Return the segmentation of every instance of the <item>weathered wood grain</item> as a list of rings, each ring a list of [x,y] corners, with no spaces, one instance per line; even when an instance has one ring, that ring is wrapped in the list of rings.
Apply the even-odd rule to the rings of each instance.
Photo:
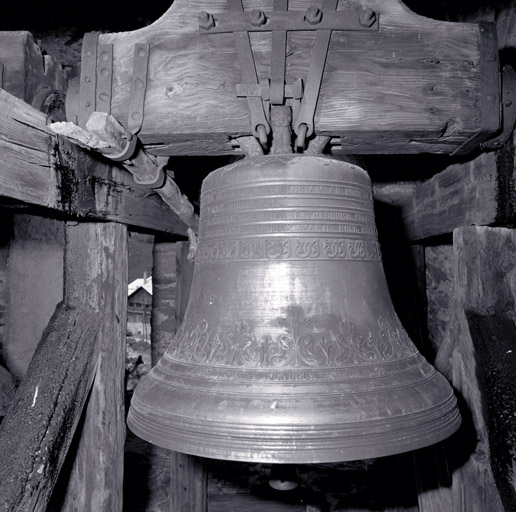
[[[92,308],[101,324],[99,335],[99,348],[97,372],[85,411],[78,445],[61,511],[92,510],[100,512],[122,512],[123,466],[125,427],[124,390],[127,294],[127,227],[120,224],[110,223],[68,223],[66,231],[65,264],[65,301],[80,301]]]
[[[3,89],[39,109],[45,97],[54,91],[65,91],[67,76],[62,66],[54,61],[51,56],[42,54],[42,50],[38,46],[29,32],[23,31],[0,31],[0,60],[3,64]]]
[[[46,511],[51,494],[70,445],[92,382],[97,364],[96,357],[98,349],[97,336],[100,322],[94,311],[85,304],[76,301],[69,303],[60,303],[44,332],[26,375],[0,427],[0,509],[7,512]]]
[[[305,512],[308,510],[318,510],[316,509],[307,509],[307,505],[301,504],[283,503],[276,501],[247,494],[222,494],[210,496],[207,512],[240,512],[244,510],[247,512]]]
[[[514,217],[514,203],[512,199],[511,176],[514,172],[513,166],[504,165],[496,153],[484,153],[467,163],[452,165],[432,178],[418,185],[412,197],[400,204],[400,211],[407,238],[413,241],[453,232],[456,227],[474,225],[482,225],[486,226],[512,224]]]
[[[487,315],[466,313],[467,320],[475,350],[477,369],[482,396],[482,404],[485,416],[489,442],[491,470],[505,511],[516,510],[516,474],[515,470],[516,450],[516,383],[514,377],[516,370],[516,359],[513,355],[516,351],[516,332],[513,313],[499,313]]]
[[[137,187],[128,172],[51,134],[46,125],[46,115],[0,88],[0,196],[26,203],[33,206],[49,208],[64,213],[73,218],[87,218],[120,222],[136,228],[160,231],[171,234],[186,235],[187,227],[179,218],[158,196],[148,196],[148,191]]]
[[[208,479],[205,459],[187,454],[170,451],[170,512],[182,512],[187,510],[193,512],[207,512],[208,503],[207,484]],[[178,326],[182,322],[185,312],[191,285],[193,263],[188,260],[188,248],[189,244],[185,242],[179,244],[175,250],[176,256],[176,299],[175,318]]]
[[[453,241],[455,253],[455,282],[458,303],[454,320],[456,339],[452,360],[453,373],[452,382],[454,386],[464,399],[465,405],[463,416],[465,428],[462,435],[463,443],[468,439],[470,443],[470,454],[464,463],[454,471],[452,491],[455,507],[459,510],[478,512],[486,510],[494,512],[505,510],[495,483],[491,462],[485,411],[482,405],[483,399],[475,357],[475,348],[466,313],[476,312],[483,314],[497,310],[509,297],[503,287],[506,280],[504,271],[514,267],[508,261],[514,252],[516,239],[513,230],[494,229],[485,227],[469,227],[455,230]]]
[[[338,9],[352,8],[358,15],[362,9],[371,8],[379,13],[380,27],[377,32],[353,32],[335,31],[332,37],[315,118],[316,134],[346,137],[345,151],[355,147],[354,136],[362,138],[370,132],[388,134],[382,152],[388,152],[391,146],[402,152],[403,144],[411,146],[411,152],[451,152],[479,131],[494,132],[498,127],[498,76],[496,72],[486,78],[482,71],[491,68],[491,57],[497,58],[497,53],[482,55],[484,35],[477,24],[450,23],[428,19],[412,13],[398,0],[391,0],[378,3],[371,0],[354,0],[351,4],[341,1]],[[241,83],[241,73],[232,34],[198,34],[198,15],[199,11],[227,12],[226,0],[176,0],[167,12],[153,24],[133,32],[100,34],[99,43],[113,44],[114,54],[112,112],[117,119],[126,123],[132,71],[132,62],[135,43],[150,44],[150,56],[143,124],[140,136],[144,144],[165,143],[159,150],[168,154],[203,154],[202,140],[209,140],[211,153],[228,154],[227,139],[252,133],[246,98],[236,98],[236,84]],[[291,84],[295,78],[306,78],[314,39],[314,32],[290,32],[287,44],[286,83]],[[251,33],[251,40],[259,77],[270,77],[271,34]],[[248,0],[243,3],[246,10],[257,8],[272,11],[273,0]],[[294,0],[289,3],[289,10],[305,10],[311,3],[320,7],[321,1]],[[411,131],[423,134],[420,141],[412,144]],[[174,137],[183,137],[176,153]],[[487,85],[492,102],[484,101]],[[215,139],[214,133],[227,137]],[[494,112],[496,123],[489,121]]]
[[[435,364],[438,369],[450,378],[458,394],[463,423],[460,429],[444,446],[440,453],[434,449],[433,458],[417,459],[421,467],[420,511],[465,512],[503,512],[514,507],[514,482],[511,475],[513,460],[505,458],[510,451],[506,445],[513,443],[512,430],[514,423],[512,419],[514,405],[511,398],[500,403],[500,396],[511,397],[511,392],[504,396],[513,386],[513,372],[506,372],[511,365],[510,356],[511,346],[515,343],[514,320],[514,290],[516,235],[513,229],[482,227],[465,227],[454,230],[453,239],[453,286],[447,330],[439,334],[442,338]],[[493,413],[493,400],[497,405],[498,420]],[[498,357],[498,365],[492,364]]]
[[[176,293],[176,244],[168,237],[155,236],[152,253],[152,304],[151,327],[151,365],[155,366],[170,344],[177,329],[175,315]],[[152,445],[149,451],[149,469],[146,477],[148,493],[146,509],[153,512],[170,512],[170,450],[158,446]]]

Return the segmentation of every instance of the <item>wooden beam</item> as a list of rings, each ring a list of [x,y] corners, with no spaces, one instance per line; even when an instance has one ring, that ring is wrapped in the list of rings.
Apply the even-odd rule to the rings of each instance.
[[[9,93],[39,109],[42,105],[46,97],[56,91],[64,92],[66,88],[67,76],[62,66],[54,61],[52,57],[47,54],[43,55],[41,48],[35,42],[32,35],[26,31],[0,31],[0,61],[3,65],[3,82],[0,86]]]
[[[426,181],[419,184],[411,197],[400,203],[399,208],[406,235],[409,240],[416,241],[439,235],[448,234],[458,227],[474,225],[483,226],[512,225],[515,219],[515,198],[511,183],[514,170],[511,147],[499,152],[483,153],[471,161],[453,165]]]
[[[84,304],[74,302],[59,304],[43,335],[23,381],[0,427],[0,483],[0,510],[8,512],[41,512],[45,511],[78,422],[95,374],[99,320],[95,312]]]
[[[315,133],[342,139],[340,151],[351,153],[374,150],[379,153],[400,152],[437,152],[450,153],[479,133],[484,136],[499,128],[498,59],[494,30],[486,26],[464,23],[451,23],[425,18],[412,12],[399,0],[380,2],[358,0],[352,5],[356,13],[368,8],[375,10],[379,21],[378,31],[333,31],[315,114]],[[232,33],[199,33],[198,14],[203,9],[215,15],[229,13],[226,0],[197,1],[176,0],[165,14],[151,25],[131,32],[105,33],[99,35],[99,45],[113,45],[115,64],[113,71],[111,113],[119,120],[128,120],[133,77],[135,44],[149,45],[150,51],[142,126],[139,136],[145,145],[152,145],[160,154],[181,155],[229,154],[233,151],[229,139],[251,134],[251,121],[246,99],[237,97],[236,86],[243,80]],[[288,35],[288,51],[286,57],[286,84],[291,85],[298,77],[306,81],[313,48],[314,32],[292,31]],[[271,32],[252,33],[253,54],[259,78],[270,78]],[[273,0],[248,0],[245,10],[259,9],[269,12],[273,10]],[[305,11],[312,3],[307,0],[290,0],[289,11]],[[345,2],[339,2],[339,10],[346,9]],[[91,62],[82,62],[82,66],[93,66]],[[77,113],[68,112],[71,121]]]
[[[124,384],[127,305],[127,228],[121,224],[109,223],[69,223],[66,227],[65,266],[65,300],[81,301],[93,309],[100,321],[98,367],[96,376],[86,409],[75,458],[62,508],[63,512],[81,510],[94,510],[98,512],[122,512],[123,466],[125,431]]]
[[[186,236],[188,228],[179,218],[160,198],[148,195],[148,191],[135,185],[130,174],[123,169],[51,134],[46,125],[46,115],[6,92],[0,89],[0,186],[0,196],[38,207],[48,208],[71,218],[85,218],[95,220],[119,222],[135,228]]]
[[[207,466],[204,458],[177,452],[171,451],[170,456],[171,479],[170,484],[170,512],[182,512],[187,510],[193,512],[208,512]],[[175,313],[176,325],[179,326],[183,320],[192,282],[193,272],[193,262],[188,257],[189,243],[184,242],[177,244],[176,252],[176,304]]]

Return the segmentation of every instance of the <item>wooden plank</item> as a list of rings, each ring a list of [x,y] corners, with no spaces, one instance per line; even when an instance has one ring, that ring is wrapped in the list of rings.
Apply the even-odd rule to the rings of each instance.
[[[66,91],[66,74],[61,65],[57,64],[49,55],[44,55],[30,33],[25,31],[0,31],[0,60],[3,64],[3,89],[20,99],[39,108],[45,97],[56,91]]]
[[[152,254],[152,304],[151,327],[151,365],[155,366],[170,344],[176,331],[175,307],[176,301],[176,244],[167,237],[155,236]],[[147,476],[148,495],[145,509],[155,512],[170,512],[170,463],[171,451],[155,445],[151,445],[149,452],[149,468]]]
[[[171,452],[170,462],[171,464],[171,474],[170,511],[173,512],[207,512],[207,473],[205,460],[203,458],[177,452]]]
[[[176,257],[177,290],[176,299],[176,306],[175,310],[176,314],[176,323],[179,326],[183,319],[187,308],[190,291],[192,284],[194,269],[194,260],[188,258],[190,251],[190,242],[176,242]]]
[[[66,493],[63,500],[62,511],[93,510],[100,512],[122,512],[123,468],[125,429],[124,391],[127,291],[127,228],[121,224],[111,223],[68,223],[66,233],[65,260],[65,300],[81,301],[92,308],[101,322],[97,373],[85,412],[77,450]]]
[[[283,503],[278,501],[247,494],[221,494],[217,495],[210,495],[210,499],[208,508],[208,512],[240,512],[245,510],[247,512],[306,512],[308,508],[303,504]]]
[[[83,303],[59,304],[41,339],[26,376],[20,386],[7,414],[0,427],[0,457],[2,461],[0,468],[0,509],[7,512],[45,511],[71,441],[95,373],[97,348],[97,334],[100,322],[95,312]]]
[[[516,371],[516,333],[513,315],[509,313],[498,313],[489,315],[466,312],[466,316],[475,351],[477,368],[488,435],[491,468],[499,494],[505,510],[516,510],[516,472],[514,462],[516,450],[516,382],[514,378]]]
[[[483,153],[469,162],[452,165],[432,178],[418,185],[412,197],[400,203],[400,212],[407,238],[412,241],[421,240],[434,236],[450,233],[457,227],[473,225],[491,226],[496,225],[511,225],[514,219],[514,193],[510,185],[514,169],[512,162],[504,162],[498,153]]]
[[[513,254],[516,250],[516,233],[513,229],[481,227],[468,227],[455,230],[453,238],[453,288],[449,302],[451,310],[446,331],[441,329],[440,349],[435,362],[436,368],[450,378],[459,398],[463,423],[459,431],[444,445],[440,454],[434,451],[433,458],[423,457],[418,467],[422,468],[419,495],[421,512],[447,511],[460,512],[500,512],[511,509],[503,506],[514,498],[514,487],[507,486],[507,464],[501,460],[496,462],[501,470],[499,474],[493,461],[497,454],[492,452],[492,432],[488,432],[489,414],[486,403],[494,398],[486,393],[485,370],[490,361],[485,352],[478,352],[481,345],[496,353],[502,345],[503,356],[509,364],[506,344],[515,339],[513,327],[515,290],[511,279],[515,269]],[[502,393],[513,387],[513,372],[506,373],[502,365],[499,370],[493,367],[499,379],[498,388]],[[511,416],[513,402],[500,404],[500,414]],[[505,442],[511,439],[497,440],[496,448]],[[493,327],[499,322],[494,339]],[[515,422],[511,419],[504,427]]]
[[[367,0],[358,0],[352,5],[357,12],[369,7],[379,13],[379,31],[355,32],[335,31],[332,37],[315,118],[316,133],[322,135],[345,136],[348,150],[357,146],[352,140],[369,132],[389,134],[383,147],[377,146],[377,151],[387,152],[392,145],[401,152],[409,145],[414,152],[434,151],[451,152],[479,132],[498,129],[498,76],[495,72],[486,85],[484,68],[491,65],[491,55],[481,55],[485,35],[476,24],[452,23],[428,19],[414,14],[399,0],[372,3]],[[132,73],[134,44],[150,44],[150,56],[143,125],[140,136],[144,144],[166,143],[159,151],[176,154],[174,137],[179,137],[179,154],[203,154],[203,143],[206,139],[210,153],[228,154],[227,138],[251,134],[250,116],[245,98],[236,98],[236,84],[241,82],[241,72],[232,34],[199,34],[198,13],[203,9],[215,14],[228,11],[226,0],[176,0],[167,12],[153,24],[135,31],[100,35],[101,44],[113,44],[114,54],[112,113],[118,119],[126,119]],[[302,31],[289,33],[286,68],[286,84],[300,77],[306,80],[315,33]],[[253,33],[251,39],[259,78],[270,78],[271,33]],[[245,3],[246,12],[256,8],[271,12],[274,0],[250,0]],[[289,10],[306,10],[311,4],[321,7],[321,1],[291,0]],[[482,127],[493,111],[496,116],[496,126]],[[487,85],[494,102],[483,101]],[[413,142],[413,132],[422,134],[420,141]],[[350,7],[342,0],[338,10]]]
[[[170,451],[170,466],[171,470],[170,477],[170,512],[182,512],[187,510],[193,512],[207,512],[208,508],[207,487],[208,482],[206,462],[203,458],[182,453]],[[176,326],[183,321],[191,285],[193,261],[188,260],[188,251],[189,243],[179,243],[175,250],[176,256],[175,269],[177,282],[176,287],[175,314]]]
[[[462,449],[457,450],[465,462],[454,471],[452,489],[454,504],[459,511],[478,512],[486,510],[493,512],[502,512],[504,508],[497,490],[490,462],[490,451],[486,423],[486,418],[482,404],[482,395],[475,360],[475,350],[465,312],[477,312],[483,314],[496,311],[509,298],[506,292],[507,280],[500,270],[507,265],[507,244],[515,246],[515,233],[511,230],[503,230],[479,227],[457,229],[454,233],[453,242],[456,260],[455,275],[456,296],[458,304],[452,321],[456,326],[455,330],[456,340],[452,360],[453,373],[452,382],[455,388],[462,396],[466,407],[462,407],[463,425],[461,435]]]
[[[131,176],[124,169],[83,150],[50,133],[46,126],[46,116],[19,99],[0,89],[0,196],[19,201],[38,207],[50,208],[73,218],[85,218],[120,222],[136,228],[186,236],[187,227],[179,218],[159,197],[149,195],[147,190],[135,186]]]

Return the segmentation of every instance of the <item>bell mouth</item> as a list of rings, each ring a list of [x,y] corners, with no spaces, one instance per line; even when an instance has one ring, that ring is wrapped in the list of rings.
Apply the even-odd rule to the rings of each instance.
[[[172,450],[210,458],[254,462],[289,463],[324,463],[376,458],[421,448],[446,438],[458,429],[461,420],[451,385],[420,355],[395,314],[385,280],[375,222],[371,184],[366,172],[356,166],[327,157],[277,155],[242,160],[209,174],[202,185],[199,233],[192,286],[185,318],[164,356],[135,389],[127,421],[134,433],[150,442]]]

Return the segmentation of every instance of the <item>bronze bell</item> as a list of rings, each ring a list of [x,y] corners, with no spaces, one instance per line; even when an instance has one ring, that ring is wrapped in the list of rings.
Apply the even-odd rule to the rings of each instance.
[[[356,166],[323,156],[272,155],[248,158],[210,173],[202,185],[200,227],[192,287],[185,318],[165,355],[135,389],[127,422],[132,431],[147,441],[172,450],[217,459],[279,463],[334,462],[378,457],[416,449],[442,440],[456,431],[461,422],[452,387],[420,354],[404,330],[392,306],[384,274],[374,218],[371,182],[366,172]]]

